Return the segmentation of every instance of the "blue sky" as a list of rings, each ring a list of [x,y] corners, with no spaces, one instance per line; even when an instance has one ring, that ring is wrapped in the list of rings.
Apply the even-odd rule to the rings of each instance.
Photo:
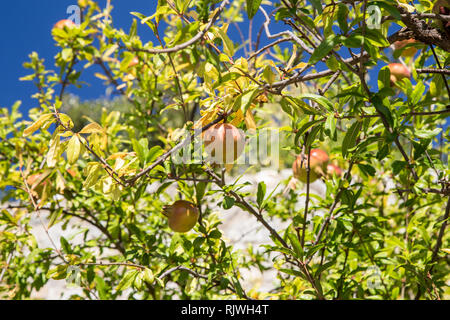
[[[37,101],[30,96],[36,92],[35,86],[29,81],[19,81],[20,77],[29,74],[30,70],[23,69],[22,63],[29,60],[28,56],[32,51],[36,51],[40,57],[45,59],[46,69],[54,69],[54,57],[58,51],[51,36],[51,29],[58,20],[67,18],[71,15],[66,13],[68,6],[76,4],[77,0],[47,0],[33,1],[18,0],[14,1],[2,2],[2,10],[0,10],[0,20],[2,43],[0,54],[0,65],[2,72],[0,79],[0,107],[11,107],[16,100],[22,100],[21,110],[26,117],[26,110],[37,106]],[[157,0],[111,0],[114,7],[112,13],[115,27],[128,31],[134,18],[129,12],[136,11],[150,16],[155,12]],[[104,97],[106,88],[103,82],[93,76],[93,72],[99,72],[95,66],[88,70],[88,74],[81,79],[90,84],[79,89],[71,87],[66,91],[80,96],[82,100],[94,99]],[[153,40],[150,30],[144,25],[138,24],[138,32],[144,40]],[[258,13],[255,18],[254,39],[256,39],[256,34],[263,21],[262,13]],[[241,39],[236,29],[230,25],[230,35],[233,41],[241,44]],[[273,32],[278,32],[286,28],[281,22],[270,27]],[[99,5],[103,7],[106,5],[106,0],[99,0]],[[247,27],[243,27],[242,31],[247,38]],[[246,26],[249,21],[244,21],[241,25]],[[267,42],[264,38],[262,45]]]
[[[36,100],[31,98],[36,89],[30,81],[22,82],[18,78],[31,72],[22,67],[23,62],[27,61],[29,53],[36,50],[40,57],[45,59],[45,64],[48,69],[54,69],[54,57],[57,53],[57,49],[51,36],[51,29],[56,22],[69,16],[66,12],[68,6],[76,4],[77,0],[47,0],[33,1],[18,0],[14,1],[2,2],[2,9],[0,13],[0,20],[2,44],[0,52],[0,61],[2,73],[0,80],[0,107],[9,107],[17,100],[23,100],[21,110],[24,111],[36,105]],[[129,11],[139,11],[143,13],[150,13],[155,11],[156,1],[142,0],[117,0],[112,2],[114,6],[113,17],[117,26],[127,31],[133,19]],[[69,88],[68,92],[79,95],[83,100],[101,97],[105,92],[105,87],[101,81],[89,75],[85,80],[89,82],[91,86],[85,86],[81,89]],[[105,5],[106,1],[97,1],[101,6]]]

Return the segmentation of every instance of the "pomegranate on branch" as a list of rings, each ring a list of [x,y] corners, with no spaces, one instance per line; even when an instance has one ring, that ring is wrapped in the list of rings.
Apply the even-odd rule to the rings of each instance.
[[[310,177],[309,181],[313,182],[323,175],[327,172],[327,166],[329,161],[329,157],[327,153],[323,150],[319,149],[311,149],[310,154],[310,158],[309,162],[310,168]],[[307,156],[302,162],[302,155],[299,155],[294,162],[292,168],[294,177],[305,183],[307,182],[307,171],[308,161]]]
[[[245,144],[245,136],[243,131],[228,123],[219,123],[206,130],[203,136],[205,148],[211,159],[211,162],[215,164],[231,164],[242,154]]]
[[[183,233],[190,231],[196,224],[199,217],[199,213],[198,209],[195,205],[190,202],[183,200],[178,200],[171,205],[163,207],[163,214],[168,218],[168,222],[169,226],[172,230],[176,232]]]

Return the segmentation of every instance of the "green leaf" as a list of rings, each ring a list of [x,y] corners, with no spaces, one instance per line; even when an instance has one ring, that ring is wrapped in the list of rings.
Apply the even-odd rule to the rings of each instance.
[[[242,111],[245,115],[247,111],[253,101],[259,93],[260,88],[256,88],[245,92],[243,94],[239,95],[234,104],[233,109],[233,110],[237,110],[240,108]]]
[[[50,279],[61,280],[66,278],[67,277],[67,273],[68,265],[64,264],[62,265],[58,265],[58,266],[54,268],[49,270],[46,275],[47,278]]]
[[[88,134],[99,133],[103,133],[104,131],[104,130],[98,123],[94,122],[92,123],[90,123],[83,128],[79,133],[82,134]]]
[[[358,164],[359,169],[367,176],[374,176],[376,172],[375,168],[372,167],[372,166],[365,164]]]
[[[323,1],[317,0],[311,0],[311,3],[314,8],[315,9],[320,13],[318,14],[322,14],[323,10],[322,8],[322,4],[321,2]]]
[[[331,114],[327,116],[325,124],[325,130],[329,130],[330,134],[330,138],[331,136],[332,140],[335,135],[336,131],[336,126],[337,120],[333,114]]]
[[[136,19],[133,19],[132,25],[131,25],[129,33],[129,36],[132,37],[137,35],[137,23]]]
[[[151,163],[161,156],[163,153],[164,155],[164,150],[159,146],[154,146],[149,150],[147,158],[147,163]]]
[[[302,135],[309,129],[317,124],[322,122],[322,120],[318,119],[320,120],[315,120],[308,122],[301,127],[297,132],[295,138],[295,144],[298,145],[298,140],[300,137]]]
[[[418,81],[411,95],[410,96],[411,104],[414,106],[418,104],[419,102],[424,96],[425,89],[426,89],[424,84],[420,81]]]
[[[341,42],[341,37],[339,36],[330,36],[322,41],[322,43],[315,49],[308,62],[308,64],[312,65],[315,64],[330,53],[330,52],[335,46]]]
[[[363,123],[359,121],[355,121],[351,126],[347,132],[344,138],[342,146],[342,154],[344,158],[348,155],[348,150],[352,148],[356,145],[356,141],[360,133],[361,128]]]
[[[246,8],[247,14],[249,19],[252,19],[254,17],[258,10],[262,1],[263,0],[246,0]]]
[[[414,135],[420,138],[425,139],[429,139],[434,137],[438,135],[442,130],[442,128],[436,128],[433,130],[423,130],[425,129],[420,130],[416,130],[414,131]]]
[[[349,26],[347,20],[348,14],[348,10],[349,12],[347,5],[343,4],[344,3],[339,3],[338,6],[337,18],[340,29],[344,32],[342,33],[347,33]]]
[[[235,201],[235,199],[233,197],[225,196],[222,204],[224,209],[228,210],[229,209],[234,205]]]
[[[291,269],[282,268],[278,270],[285,273],[286,273],[293,276],[302,278],[306,280],[307,280],[305,276],[299,271]]]
[[[61,113],[58,114],[60,120],[64,126],[69,127],[67,128],[72,129],[74,125],[73,121],[72,120],[68,115]]]
[[[289,231],[288,232],[288,238],[293,248],[297,258],[302,259],[304,253],[299,240],[298,238],[293,232]]]
[[[143,278],[147,283],[152,284],[154,282],[155,278],[153,272],[148,268],[146,268],[143,272]]]
[[[401,20],[401,16],[400,13],[397,8],[390,4],[386,2],[382,1],[374,1],[370,2],[370,5],[375,5],[379,7],[384,9],[397,20]]]
[[[229,72],[222,76],[220,80],[220,81],[215,82],[213,86],[213,89],[216,89],[220,86],[227,82],[236,80],[241,77],[243,75],[237,72]]]
[[[89,188],[95,185],[99,180],[98,178],[101,172],[102,168],[100,163],[95,162],[90,164],[89,165],[87,171],[87,176],[83,184],[84,188],[88,189]]]
[[[333,104],[326,98],[320,95],[307,93],[302,93],[304,94],[300,94],[297,98],[302,99],[307,99],[311,100],[315,102],[326,110],[330,112],[333,112]]]
[[[69,62],[72,58],[73,56],[73,52],[71,48],[64,48],[61,53],[61,57],[65,62]]]
[[[285,96],[282,101],[286,101],[287,102],[298,110],[305,114],[321,115],[318,109],[312,107],[305,102],[298,98],[291,97],[289,96]]]
[[[390,72],[387,66],[386,66],[382,68],[381,68],[378,74],[378,87],[379,89],[384,88],[390,88]]]
[[[81,144],[77,133],[71,137],[71,138],[68,143],[66,151],[69,164],[73,164],[74,163],[78,160],[81,150]]]
[[[116,288],[116,291],[121,291],[125,290],[131,286],[134,282],[135,279],[139,272],[138,270],[131,270],[133,271],[128,271],[125,275],[121,280]]]
[[[260,182],[258,185],[257,196],[257,203],[259,207],[260,208],[261,208],[264,198],[266,191],[266,184],[264,182]]]
[[[390,110],[384,104],[382,98],[378,95],[377,94],[372,97],[372,102],[377,111],[384,115],[390,127],[393,128],[394,126],[394,121]]]
[[[213,31],[216,35],[218,37],[222,40],[223,44],[223,49],[224,53],[231,57],[234,55],[234,51],[235,51],[234,45],[232,41],[223,30],[218,28],[214,28]]]
[[[63,252],[64,252],[69,254],[73,252],[72,251],[71,247],[69,243],[65,238],[61,236],[60,239],[61,249],[62,247]]]

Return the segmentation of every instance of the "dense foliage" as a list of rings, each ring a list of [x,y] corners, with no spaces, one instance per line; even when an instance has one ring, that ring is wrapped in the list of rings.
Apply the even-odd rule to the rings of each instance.
[[[18,110],[20,103],[0,111],[0,188],[2,192],[0,222],[0,298],[27,299],[51,279],[68,280],[82,289],[83,294],[72,298],[105,299],[127,298],[134,299],[438,299],[449,298],[449,239],[446,229],[450,210],[449,149],[449,113],[450,17],[445,9],[449,3],[440,0],[441,12],[434,10],[432,1],[363,1],[159,0],[156,12],[151,17],[133,11],[134,20],[128,32],[114,28],[110,4],[103,8],[91,0],[79,0],[82,16],[81,24],[56,28],[51,32],[60,51],[50,69],[35,52],[23,66],[32,72],[22,79],[35,82],[37,106],[25,118]],[[261,181],[253,193],[243,191],[248,182],[237,179],[243,168],[256,173],[264,164],[241,164],[181,163],[173,157],[190,135],[200,138],[200,132],[224,121],[244,130],[249,139],[269,128],[280,136],[278,169],[290,168],[298,155],[306,159],[312,148],[325,150],[333,163],[343,169],[343,175],[318,173],[327,190],[323,198],[310,191],[312,175],[307,161],[303,161],[307,174],[304,183],[291,178],[273,191]],[[234,207],[254,217],[260,226],[268,231],[267,245],[240,250],[233,248],[219,229],[226,216],[216,214]],[[80,103],[66,94],[67,88],[82,87],[81,74],[92,72],[121,97],[111,102]],[[177,199],[195,204],[200,217],[195,227],[187,233],[172,232],[163,213]],[[272,290],[263,292],[243,285],[242,269],[275,270]],[[82,240],[51,236],[54,225],[75,229]],[[32,223],[43,226],[52,246],[40,247],[32,231]],[[244,25],[254,31],[251,36],[235,44],[228,35]],[[391,78],[390,62],[405,65],[412,74]],[[143,42],[137,31],[149,27],[156,41]],[[411,38],[418,40],[394,51],[391,43]],[[288,228],[275,228],[273,221],[285,221]],[[264,22],[256,25],[255,14]],[[412,56],[403,50],[414,48]]]

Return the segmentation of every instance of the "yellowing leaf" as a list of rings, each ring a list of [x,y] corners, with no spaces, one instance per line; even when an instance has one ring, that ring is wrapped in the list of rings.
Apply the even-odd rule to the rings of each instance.
[[[93,122],[85,126],[79,133],[82,134],[102,133],[104,132],[104,129],[97,123]]]
[[[248,109],[245,116],[245,123],[248,131],[249,130],[256,130],[256,124],[252,113],[250,109]]]
[[[117,50],[119,46],[116,44],[115,44],[109,48],[109,49],[105,51],[102,57],[103,60],[107,60],[108,57]]]
[[[78,159],[81,151],[81,144],[77,134],[73,136],[72,137],[69,141],[66,152],[67,154],[67,158],[70,164],[71,164],[75,163]]]
[[[124,159],[126,156],[131,155],[136,155],[136,152],[119,152],[111,155],[106,159],[109,160],[115,160],[119,158],[120,158]]]
[[[271,84],[276,81],[276,76],[273,72],[270,66],[266,66],[263,72],[263,78],[270,84]]]
[[[51,114],[45,114],[41,115],[39,119],[32,124],[32,125],[25,129],[23,134],[24,136],[25,137],[30,135],[39,129],[49,120],[53,117],[53,114],[49,113]]]
[[[107,77],[104,75],[100,73],[95,73],[94,75],[98,78],[102,80],[108,81],[109,80],[108,77]]]
[[[193,128],[196,129],[200,129],[206,125],[207,124],[213,121],[218,112],[218,110],[216,107],[205,112],[199,120],[194,124]]]
[[[60,172],[58,171],[57,170],[56,183],[56,189],[60,192],[62,193],[63,192],[65,188],[65,184],[66,182],[64,178]]]
[[[59,136],[56,136],[51,142],[49,150],[47,154],[47,158],[46,159],[47,165],[49,168],[53,168],[56,164],[58,159],[60,144],[60,140]]]
[[[288,70],[288,74],[289,73],[297,69],[300,69],[306,67],[308,64],[304,62],[300,62],[299,64],[292,68]]]
[[[65,127],[69,127],[67,128],[72,129],[74,125],[74,124],[72,120],[68,115],[61,113],[58,114],[59,118]]]
[[[243,113],[241,109],[239,109],[235,112],[235,116],[234,119],[229,123],[237,127],[238,126],[241,124],[244,119]]]

